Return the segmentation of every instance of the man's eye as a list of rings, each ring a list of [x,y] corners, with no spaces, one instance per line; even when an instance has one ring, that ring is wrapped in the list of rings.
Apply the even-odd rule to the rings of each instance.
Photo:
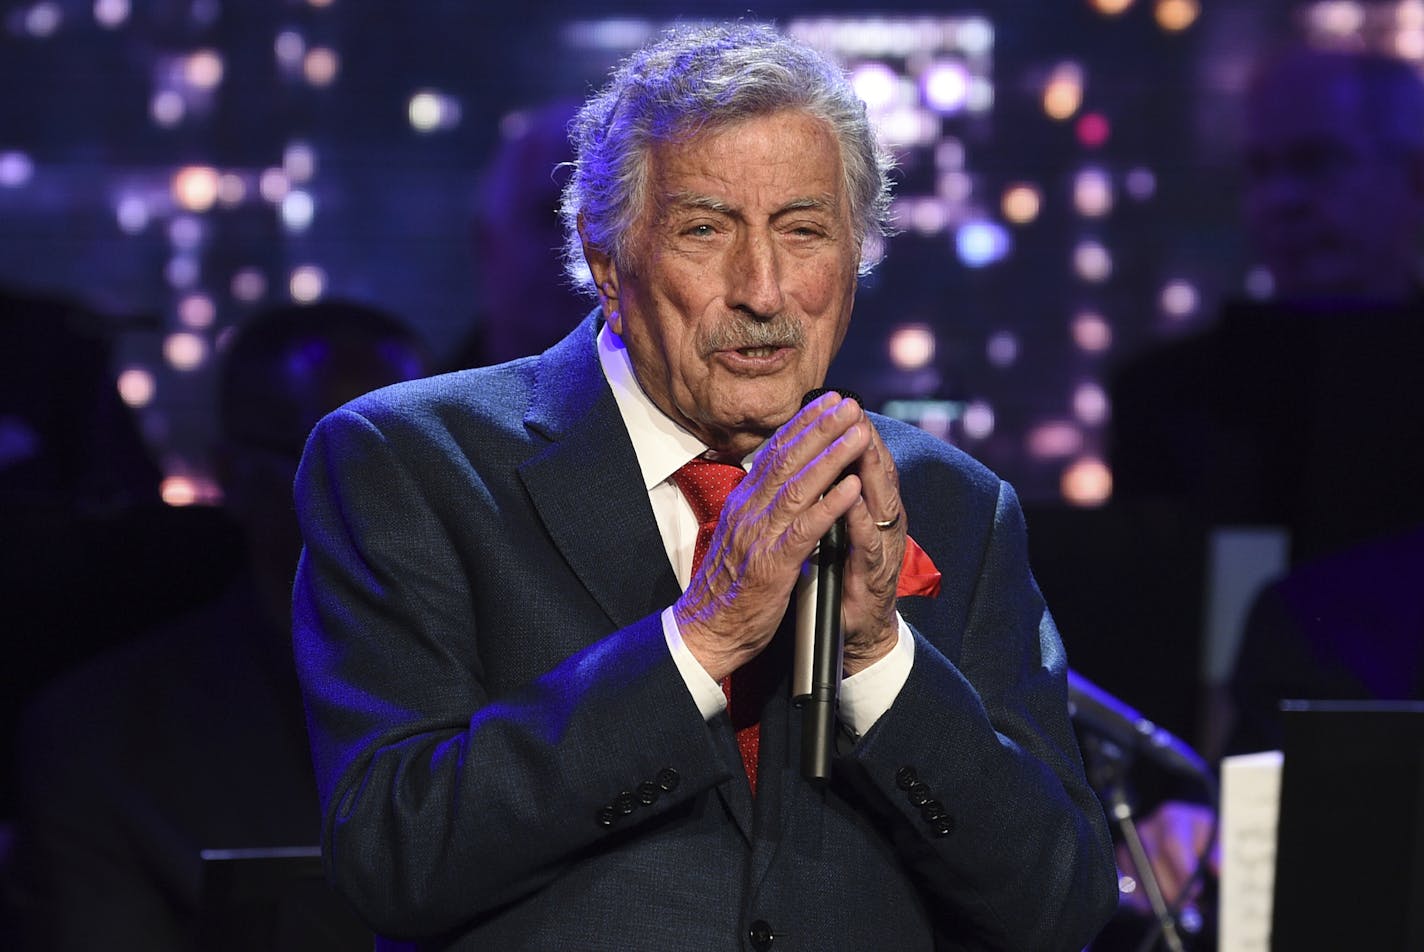
[[[714,227],[709,224],[703,223],[693,225],[687,228],[684,233],[690,236],[697,237],[711,237],[715,232]]]

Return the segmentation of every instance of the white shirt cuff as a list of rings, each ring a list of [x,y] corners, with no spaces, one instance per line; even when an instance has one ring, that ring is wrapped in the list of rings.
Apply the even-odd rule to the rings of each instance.
[[[896,645],[887,655],[856,674],[843,680],[839,692],[839,719],[858,737],[866,733],[894,702],[909,677],[915,654],[914,638],[906,622],[897,612],[898,636]]]
[[[839,688],[839,719],[858,736],[863,735],[892,705],[909,676],[914,660],[914,639],[905,621],[897,612],[898,635],[896,644],[889,654],[855,675],[844,679]],[[726,698],[720,685],[707,673],[685,645],[674,617],[673,610],[670,605],[661,615],[662,630],[672,658],[703,718],[710,720],[726,709]]]
[[[703,718],[709,721],[726,708],[726,697],[719,683],[709,675],[685,645],[674,617],[673,609],[670,605],[661,615],[662,629],[672,658]]]

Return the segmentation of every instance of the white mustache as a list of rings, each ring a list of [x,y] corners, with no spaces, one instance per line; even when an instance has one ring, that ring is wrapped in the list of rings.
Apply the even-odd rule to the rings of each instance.
[[[798,347],[804,342],[804,330],[798,321],[786,316],[780,316],[767,321],[733,320],[719,324],[705,331],[702,336],[700,350],[704,357],[720,351],[765,347]]]

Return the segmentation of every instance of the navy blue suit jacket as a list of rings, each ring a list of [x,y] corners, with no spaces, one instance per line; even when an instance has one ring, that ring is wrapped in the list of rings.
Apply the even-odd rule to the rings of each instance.
[[[898,464],[911,530],[945,576],[939,597],[902,597],[899,607],[916,634],[914,669],[893,706],[862,739],[845,745],[826,788],[799,777],[800,715],[780,689],[764,707],[758,796],[750,796],[726,716],[704,722],[663,642],[658,613],[680,596],[622,420],[596,360],[594,316],[542,356],[385,388],[337,410],[314,430],[297,480],[297,500],[306,546],[295,585],[295,643],[324,811],[323,849],[331,878],[379,932],[429,949],[726,950],[750,948],[753,931],[771,932],[771,949],[1080,949],[1112,912],[1117,897],[1108,834],[1098,801],[1086,783],[1066,711],[1065,660],[1058,635],[1028,569],[1022,513],[1010,488],[963,454],[911,427],[875,418]]]

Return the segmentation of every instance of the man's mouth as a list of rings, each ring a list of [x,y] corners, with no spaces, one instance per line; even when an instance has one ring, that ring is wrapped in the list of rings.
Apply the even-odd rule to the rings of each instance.
[[[758,346],[752,347],[737,348],[737,352],[744,356],[754,358],[768,357],[774,354],[779,348],[775,346]]]

